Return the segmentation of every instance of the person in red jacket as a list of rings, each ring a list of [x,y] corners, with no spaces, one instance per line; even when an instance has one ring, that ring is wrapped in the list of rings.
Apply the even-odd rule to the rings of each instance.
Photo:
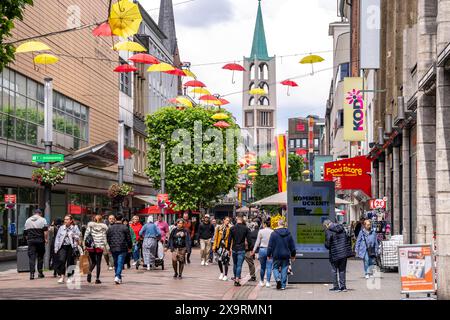
[[[194,226],[192,222],[193,221],[189,219],[189,213],[185,212],[183,216],[183,220],[185,221],[184,226],[184,228],[188,230],[190,234],[191,247],[193,243],[194,233],[195,231]],[[189,265],[190,263],[191,250],[189,250],[187,254],[187,258],[186,260]]]
[[[132,229],[136,236],[135,240],[136,239],[132,249],[132,255],[134,262],[133,261],[133,266],[139,267],[140,255],[140,249],[139,232],[140,232],[142,228],[142,224],[140,222],[139,216],[135,215],[134,217],[133,215],[132,221],[130,224],[131,229]]]

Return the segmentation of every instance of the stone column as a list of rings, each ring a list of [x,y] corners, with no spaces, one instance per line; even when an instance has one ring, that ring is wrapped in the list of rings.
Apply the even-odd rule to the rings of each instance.
[[[397,235],[401,233],[400,226],[400,158],[399,160],[400,148],[395,146],[393,149],[393,188],[392,192],[393,206],[393,227],[392,234]]]
[[[372,186],[372,198],[378,198],[378,168],[372,168],[372,174],[371,178]]]
[[[401,181],[402,185],[402,196],[403,228],[402,232],[404,239],[405,244],[409,243],[411,238],[410,231],[410,224],[412,223],[410,219],[410,155],[409,140],[410,136],[409,134],[409,130],[405,128],[402,131],[402,146],[401,150],[402,154],[402,176],[403,180]]]
[[[384,195],[380,195],[382,196],[386,196],[388,198],[386,210],[389,214],[389,218],[388,221],[390,221],[392,226],[393,220],[393,213],[391,210],[391,206],[393,199],[393,197],[391,185],[391,165],[389,159],[389,151],[390,150],[386,149],[385,156],[385,160],[384,164],[385,166],[384,170],[385,180],[385,186]]]
[[[450,196],[450,91],[450,71],[446,70],[442,67],[437,67],[437,83],[436,124],[436,230],[437,252],[438,299],[442,300],[446,300],[450,299]],[[449,18],[450,6],[450,0],[439,0],[438,14],[437,45],[438,55],[449,44],[450,36],[450,22]]]
[[[378,188],[379,186],[378,196],[381,198],[385,196],[385,169],[384,162],[379,162],[378,181]]]
[[[435,96],[427,95],[423,92],[419,92],[417,102],[417,216],[416,243],[431,243],[433,239],[435,216],[435,160],[436,152],[435,145],[436,131],[435,127],[436,123]],[[418,0],[418,34],[417,79],[420,81],[430,68],[435,57],[436,39],[436,28],[437,0]]]

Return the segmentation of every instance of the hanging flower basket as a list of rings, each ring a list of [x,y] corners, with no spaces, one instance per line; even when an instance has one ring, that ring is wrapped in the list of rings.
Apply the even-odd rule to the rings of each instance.
[[[112,199],[116,201],[122,201],[125,197],[129,195],[133,192],[133,188],[130,186],[126,184],[118,185],[120,184],[114,184],[112,185],[111,185],[108,191],[108,196]]]
[[[44,168],[40,168],[33,170],[31,180],[37,184],[38,184],[42,186],[54,186],[57,184],[61,183],[64,179],[66,175],[66,168],[56,167],[52,167],[52,168],[48,170]]]

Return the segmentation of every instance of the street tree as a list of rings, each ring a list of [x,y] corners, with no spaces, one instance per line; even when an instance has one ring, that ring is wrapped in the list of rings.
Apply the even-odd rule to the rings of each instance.
[[[14,56],[15,48],[10,44],[4,43],[4,39],[12,36],[11,32],[14,27],[14,20],[17,19],[23,20],[23,11],[26,5],[33,5],[33,0],[2,0],[0,3],[0,73],[6,65],[10,62],[14,60]]]
[[[193,210],[207,206],[234,188],[237,182],[238,167],[237,162],[237,147],[239,128],[230,114],[224,111],[220,112],[228,115],[227,123],[231,126],[226,129],[219,129],[213,126],[217,121],[211,118],[218,111],[210,108],[193,107],[180,110],[174,107],[166,107],[146,117],[148,152],[147,151],[148,164],[146,172],[158,190],[161,186],[160,159],[160,152],[161,144],[164,143],[166,152],[165,192],[169,194],[171,202],[176,203],[176,210]]]

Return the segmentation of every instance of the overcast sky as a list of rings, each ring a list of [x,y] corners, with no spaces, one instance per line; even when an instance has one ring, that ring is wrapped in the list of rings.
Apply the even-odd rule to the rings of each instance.
[[[185,2],[187,0],[173,0],[179,48],[182,60],[193,64],[191,70],[206,84],[211,92],[223,95],[243,90],[241,72],[236,75],[236,84],[231,83],[231,71],[222,70],[223,63],[205,66],[195,66],[199,64],[239,60],[250,55],[258,5],[258,0],[196,0]],[[269,56],[277,55],[277,82],[311,73],[311,66],[298,64],[303,55],[281,58],[281,56],[332,50],[332,39],[328,35],[328,24],[339,19],[336,15],[336,0],[262,0],[262,6]],[[286,95],[287,87],[277,84],[278,105],[277,128],[278,133],[287,131],[287,118],[314,114],[323,117],[333,71],[324,71],[310,76],[294,79],[300,86],[293,89],[290,96]],[[242,94],[235,94],[226,97],[231,103],[227,107],[235,116],[241,125],[242,119]],[[148,10],[153,19],[157,22],[160,0],[140,0],[141,4]],[[319,53],[326,61],[315,65],[316,70],[332,68],[332,52]]]

